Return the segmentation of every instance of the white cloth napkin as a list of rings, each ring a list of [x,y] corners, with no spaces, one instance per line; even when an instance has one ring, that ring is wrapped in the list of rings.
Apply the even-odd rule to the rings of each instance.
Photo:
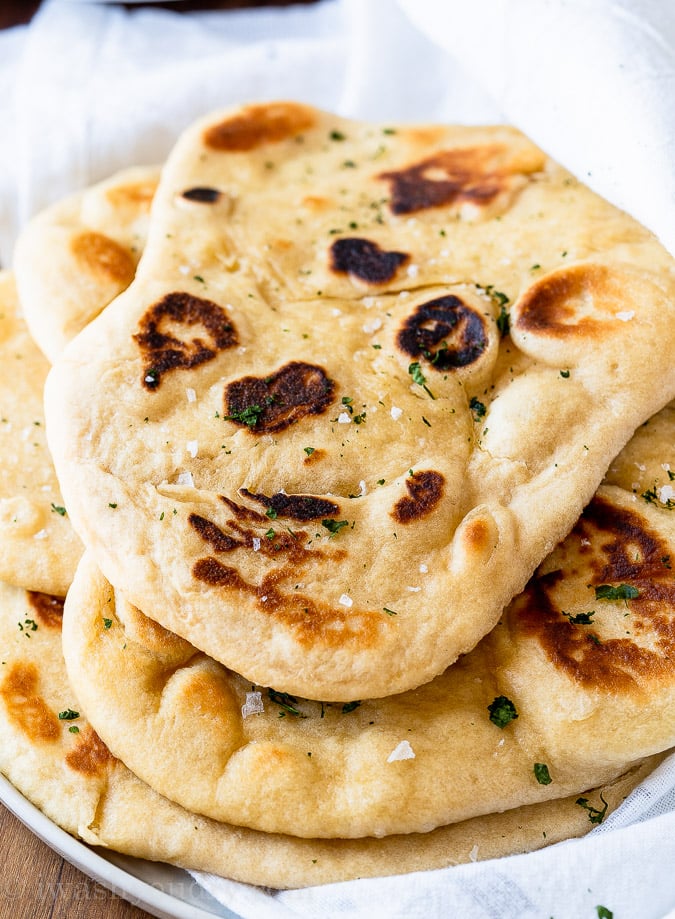
[[[159,162],[166,156],[178,131],[201,113],[246,99],[295,98],[352,116],[388,120],[508,121],[516,124],[587,183],[645,223],[675,252],[675,6],[672,0],[470,0],[323,0],[315,5],[225,13],[183,15],[155,9],[128,12],[108,6],[48,0],[30,26],[0,34],[0,262],[8,266],[16,234],[31,214],[68,192],[130,164]],[[289,919],[323,917],[433,919],[594,919],[602,906],[618,919],[664,919],[675,914],[675,758],[671,758],[610,818],[586,837],[528,855],[379,880],[359,881],[297,891],[272,892],[202,875],[197,878],[214,896],[245,919]]]

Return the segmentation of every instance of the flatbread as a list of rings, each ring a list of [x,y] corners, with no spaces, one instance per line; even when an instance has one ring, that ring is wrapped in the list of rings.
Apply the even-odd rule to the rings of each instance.
[[[296,104],[253,105],[200,122],[184,135],[169,158],[156,196],[148,244],[134,283],[70,345],[49,377],[46,394],[49,441],[72,521],[106,577],[146,614],[251,681],[309,698],[347,701],[399,693],[433,678],[487,633],[548,551],[568,532],[614,457],[638,425],[675,396],[672,360],[675,290],[672,259],[647,232],[582,186],[516,131],[505,128],[385,127],[353,123]],[[507,300],[511,334],[504,335]]]
[[[91,557],[85,554],[66,602],[64,650],[71,681],[84,710],[113,752],[152,787],[191,810],[256,829],[312,837],[359,837],[423,831],[483,814],[566,795],[612,780],[637,760],[675,745],[675,675],[673,671],[675,604],[671,559],[675,563],[675,491],[670,483],[675,467],[675,402],[640,429],[582,515],[571,534],[545,560],[524,591],[505,612],[498,626],[471,652],[430,683],[401,695],[347,705],[309,702],[248,683],[133,609],[99,574]],[[545,764],[553,782],[542,784],[535,776],[534,763]],[[497,698],[505,724],[496,724],[490,712]]]
[[[133,167],[119,172],[104,181],[55,203],[32,219],[22,231],[15,248],[13,266],[27,323],[37,344],[50,361],[54,360],[69,341],[132,281],[147,235],[150,207],[160,172],[157,167]]]
[[[265,834],[221,824],[187,812],[151,790],[111,755],[84,717],[67,680],[61,652],[59,601],[0,584],[0,644],[3,664],[0,674],[0,771],[55,823],[83,841],[143,858],[165,861],[258,885],[278,887],[296,887],[428,869],[533,850],[592,829],[589,807],[609,814],[659,761],[653,758],[610,785],[587,793],[587,807],[578,806],[572,798],[500,814],[422,835],[392,837],[382,840],[307,840]],[[21,631],[16,623],[35,625]]]
[[[2,475],[0,479],[0,579],[25,588],[65,596],[82,552],[82,544],[70,525],[46,443],[42,392],[49,366],[28,333],[17,297],[13,275],[6,271],[0,273],[0,454],[2,458]]]

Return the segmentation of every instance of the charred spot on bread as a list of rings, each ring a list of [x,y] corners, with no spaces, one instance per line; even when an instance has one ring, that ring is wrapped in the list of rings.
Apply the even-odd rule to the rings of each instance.
[[[404,322],[397,335],[397,344],[404,353],[411,357],[424,356],[434,370],[443,372],[468,365],[478,360],[489,344],[485,318],[455,295],[446,295],[420,304]]]
[[[659,677],[670,672],[675,651],[675,591],[670,570],[662,560],[668,556],[668,542],[654,532],[640,515],[595,495],[560,551],[569,548],[571,562],[564,555],[561,567],[538,573],[513,604],[516,627],[524,633],[537,638],[549,660],[579,684],[609,692],[638,690],[641,676]],[[622,600],[626,611],[620,615],[630,622],[629,637],[598,636],[596,628],[601,618],[601,593],[590,594],[591,588],[610,584],[632,587],[629,601]],[[560,609],[556,588],[571,576],[588,582],[589,598],[594,597],[594,611],[586,616],[571,616]]]
[[[269,496],[259,493],[253,493],[243,487],[239,493],[249,498],[256,501],[273,512],[274,517],[278,516],[290,518],[299,521],[308,521],[333,516],[339,512],[339,505],[332,501],[311,495],[299,494],[289,494],[281,492]]]
[[[59,719],[39,693],[40,678],[38,669],[34,663],[18,661],[11,664],[0,686],[0,695],[7,711],[8,720],[33,742],[55,742],[61,734]]]
[[[131,256],[122,246],[106,235],[92,231],[82,231],[72,238],[70,245],[71,251],[80,266],[90,274],[118,284],[122,287],[129,286],[135,275],[135,263]]]
[[[46,627],[56,629],[61,629],[64,605],[64,599],[48,594],[32,591],[27,591],[26,594],[29,602],[35,613],[40,623]]]
[[[196,186],[183,191],[182,196],[185,200],[206,204],[212,204],[217,202],[221,196],[221,192],[217,189],[211,187],[201,186]]]
[[[514,327],[520,332],[529,332],[548,337],[565,338],[598,337],[614,319],[614,312],[625,308],[626,300],[620,296],[620,281],[606,265],[583,263],[548,274],[527,289],[517,303],[517,318]]]
[[[255,433],[272,433],[280,431],[308,416],[323,413],[331,403],[335,386],[322,367],[299,361],[292,361],[266,377],[245,377],[228,384],[225,389],[225,418]]]
[[[315,117],[311,109],[299,104],[281,102],[269,104],[253,104],[245,107],[238,113],[206,129],[203,135],[203,142],[207,147],[220,152],[246,152],[269,143],[277,143],[296,136],[314,125]]]
[[[175,369],[190,369],[213,359],[218,352],[234,347],[238,344],[238,333],[224,308],[212,301],[179,291],[169,293],[146,310],[139,323],[140,331],[132,336],[142,352],[144,366],[142,381],[144,387],[151,391],[157,390],[164,374]],[[197,328],[197,334],[188,339],[181,337],[187,332]]]
[[[465,202],[471,202],[480,206],[490,203],[503,191],[507,189],[511,171],[503,162],[505,151],[502,145],[491,145],[467,147],[442,151],[400,170],[381,173],[378,178],[389,182],[391,190],[390,205],[391,212],[398,215]]]
[[[88,776],[100,775],[107,769],[108,765],[116,761],[113,755],[90,725],[87,726],[77,734],[75,745],[65,758],[67,765],[73,770]]]
[[[365,282],[373,284],[381,284],[392,280],[400,267],[410,260],[410,255],[404,252],[383,250],[377,243],[365,238],[357,237],[346,237],[335,240],[330,249],[331,262],[330,267],[335,273],[351,275]]]
[[[442,474],[433,470],[416,472],[406,478],[405,483],[408,493],[397,502],[392,511],[392,515],[395,520],[403,524],[411,523],[428,515],[432,512],[441,500],[443,496],[445,480]]]

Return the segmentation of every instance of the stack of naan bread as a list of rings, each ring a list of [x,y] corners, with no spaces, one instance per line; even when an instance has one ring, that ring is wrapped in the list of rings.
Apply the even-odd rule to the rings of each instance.
[[[90,843],[267,886],[288,887],[418,870],[530,850],[588,831],[613,809],[675,743],[675,366],[675,264],[649,232],[589,191],[513,128],[357,124],[293,102],[249,105],[201,119],[179,139],[162,171],[132,169],[53,207],[29,223],[17,247],[14,271],[1,277],[2,490],[0,499],[1,769],[18,788],[62,827]]]

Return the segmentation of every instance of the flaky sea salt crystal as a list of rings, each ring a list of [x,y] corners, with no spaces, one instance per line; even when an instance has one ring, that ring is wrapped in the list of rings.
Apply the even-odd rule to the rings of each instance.
[[[177,478],[177,484],[183,486],[190,487],[194,488],[194,477],[190,471],[184,471],[179,474]]]
[[[616,314],[616,318],[624,322],[630,321],[635,315],[635,311],[621,311]]]
[[[197,397],[196,392],[194,388],[188,387],[186,390],[186,395],[188,403],[194,403]]]
[[[342,594],[340,597],[338,602],[342,605],[348,608],[351,608],[353,604],[353,600],[347,594]]]
[[[387,763],[415,758],[415,754],[408,740],[402,740],[391,753],[387,759]]]
[[[341,412],[338,417],[338,423],[346,424],[351,422],[351,416],[346,412]]]
[[[246,700],[241,709],[242,717],[245,718],[253,714],[264,712],[264,705],[262,699],[262,694],[258,691],[246,692]]]
[[[403,415],[403,411],[400,407],[392,406],[390,413],[393,420],[397,420]]]
[[[192,440],[187,442],[186,447],[187,451],[193,459],[197,456],[198,448],[198,440]]]

